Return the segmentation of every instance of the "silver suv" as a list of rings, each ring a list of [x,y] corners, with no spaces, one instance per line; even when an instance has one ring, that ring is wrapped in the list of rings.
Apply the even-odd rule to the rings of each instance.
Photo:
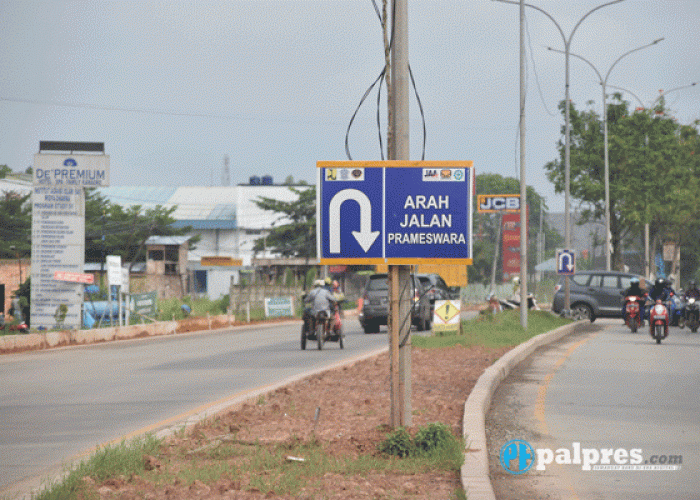
[[[631,278],[640,276],[630,273],[611,271],[580,271],[570,277],[570,300],[572,317],[579,319],[590,319],[591,323],[598,317],[622,317],[622,293],[630,286]],[[564,283],[564,277],[561,277],[555,288],[555,292],[552,303],[552,311],[559,314],[563,311],[565,298]],[[653,284],[640,278],[640,285],[646,285],[648,291]]]
[[[389,309],[389,293],[387,279],[389,275],[380,273],[369,276],[363,297],[363,306],[358,319],[365,333],[378,333],[381,325],[387,325]],[[411,275],[411,280],[413,303],[411,313],[411,322],[419,331],[430,330],[432,326],[432,313],[430,299],[421,283],[415,275]]]

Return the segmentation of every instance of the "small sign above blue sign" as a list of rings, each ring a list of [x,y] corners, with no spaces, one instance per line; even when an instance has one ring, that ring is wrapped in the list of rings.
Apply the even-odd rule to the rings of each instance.
[[[571,275],[575,274],[575,250],[557,249],[556,254],[556,263],[557,273],[561,275]]]
[[[474,178],[472,162],[390,162],[318,162],[317,217],[317,243],[321,264],[349,263],[364,264],[416,264],[428,259],[433,262],[448,261],[453,264],[472,264],[472,194],[474,190]]]

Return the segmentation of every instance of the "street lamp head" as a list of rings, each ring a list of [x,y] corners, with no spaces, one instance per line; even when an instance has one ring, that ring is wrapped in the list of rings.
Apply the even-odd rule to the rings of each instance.
[[[652,44],[657,44],[659,42],[664,40],[666,38],[662,37],[660,38],[659,38],[653,41]]]

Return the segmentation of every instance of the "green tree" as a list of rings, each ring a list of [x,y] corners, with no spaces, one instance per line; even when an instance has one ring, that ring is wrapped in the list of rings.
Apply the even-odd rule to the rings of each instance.
[[[166,208],[159,205],[154,208],[145,209],[139,205],[135,205],[125,208],[120,205],[111,203],[97,191],[92,189],[86,191],[85,211],[86,215],[85,229],[86,237],[86,262],[103,262],[106,255],[120,255],[123,262],[135,263],[145,260],[145,241],[151,236],[173,236],[184,235],[191,231],[191,227],[177,228],[172,227],[175,220],[172,216],[177,207]],[[191,249],[200,239],[198,235],[189,240]]]
[[[7,175],[13,173],[12,169],[10,168],[6,165],[0,165],[0,179],[3,179],[7,177]]]
[[[663,101],[654,109],[630,113],[629,104],[616,93],[608,107],[608,133],[611,241],[613,246],[612,267],[621,271],[623,264],[622,253],[625,242],[639,241],[645,224],[649,222],[654,243],[652,250],[669,238],[679,242],[684,235],[697,234],[698,187],[699,159],[694,154],[699,144],[696,125],[682,126],[666,114]],[[576,211],[580,214],[579,223],[605,220],[604,143],[601,117],[591,109],[580,111],[571,105],[570,195],[579,202]],[[559,140],[560,157],[546,164],[545,169],[557,192],[564,192],[564,142]],[[560,111],[566,108],[561,102]]]
[[[267,249],[286,257],[312,258],[316,256],[316,190],[314,185],[306,189],[289,186],[289,190],[297,195],[297,199],[292,201],[282,201],[260,196],[254,202],[259,208],[280,214],[274,223],[270,231],[265,237],[257,239],[253,249],[257,252]]]
[[[0,256],[3,258],[16,258],[16,251],[20,257],[30,256],[31,221],[31,202],[29,194],[24,196],[14,192],[8,192],[0,197],[0,219],[2,222],[0,225]],[[10,249],[11,246],[15,246],[15,250]]]

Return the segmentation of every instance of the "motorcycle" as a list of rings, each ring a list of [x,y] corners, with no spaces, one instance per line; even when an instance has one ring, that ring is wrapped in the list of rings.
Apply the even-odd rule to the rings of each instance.
[[[683,311],[684,307],[682,299],[677,294],[671,293],[668,299],[665,304],[669,313],[669,324],[672,326],[678,326],[682,328],[683,319]]]
[[[665,339],[668,335],[670,317],[666,307],[659,298],[650,310],[649,315],[649,320],[650,334],[657,344],[660,344],[662,339]]]
[[[687,325],[693,333],[697,332],[700,325],[700,304],[699,300],[693,297],[688,297],[686,301],[684,320],[684,325]]]
[[[305,351],[307,340],[316,341],[318,350],[322,350],[325,342],[329,341],[338,342],[340,349],[344,348],[342,323],[340,311],[340,305],[337,301],[333,306],[332,314],[329,315],[327,311],[321,311],[314,316],[308,308],[304,310],[301,334],[301,349]]]
[[[509,309],[520,309],[520,301],[513,299],[509,300],[501,299],[497,299],[500,305],[502,310]],[[527,297],[528,305],[528,309],[533,310],[541,310],[533,294],[529,293]],[[493,300],[491,295],[486,299],[490,302]]]
[[[634,334],[642,325],[642,317],[643,311],[640,311],[639,301],[641,297],[633,296],[627,296],[625,299],[625,323]]]
[[[9,333],[16,331],[22,333],[28,333],[29,328],[27,324],[23,321],[15,322],[7,324],[5,320],[4,314],[0,313],[0,329],[7,329]]]

